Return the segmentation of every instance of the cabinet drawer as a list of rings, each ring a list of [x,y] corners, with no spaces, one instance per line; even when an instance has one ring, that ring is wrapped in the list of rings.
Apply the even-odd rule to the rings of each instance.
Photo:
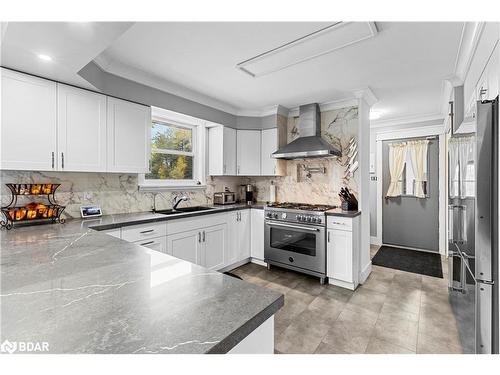
[[[341,230],[352,231],[352,220],[353,219],[349,218],[334,216],[327,216],[327,227],[330,229],[337,229]]]
[[[123,227],[121,233],[121,239],[132,242],[140,241],[145,239],[158,237],[167,235],[166,227],[166,223],[155,223],[153,224],[144,224],[126,227]]]

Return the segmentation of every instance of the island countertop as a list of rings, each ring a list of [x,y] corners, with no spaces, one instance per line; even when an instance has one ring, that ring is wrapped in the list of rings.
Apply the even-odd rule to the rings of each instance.
[[[156,251],[89,229],[89,223],[81,220],[71,220],[64,224],[32,226],[0,231],[1,261],[1,334],[0,341],[48,342],[50,353],[226,353],[282,307],[285,299],[281,294],[196,265]],[[128,214],[131,220],[156,220],[155,213]],[[126,222],[126,216],[120,216],[120,222]]]

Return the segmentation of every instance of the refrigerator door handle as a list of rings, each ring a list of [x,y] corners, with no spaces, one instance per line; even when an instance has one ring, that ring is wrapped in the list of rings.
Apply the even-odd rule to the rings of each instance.
[[[476,353],[481,354],[491,354],[493,349],[492,344],[493,339],[492,332],[493,327],[492,326],[493,316],[492,312],[493,286],[485,283],[477,282],[476,285]]]

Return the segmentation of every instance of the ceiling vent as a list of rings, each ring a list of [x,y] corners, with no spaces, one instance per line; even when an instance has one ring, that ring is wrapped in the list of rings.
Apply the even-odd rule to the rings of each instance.
[[[336,23],[270,50],[237,64],[237,68],[254,77],[258,77],[272,73],[300,63],[332,52],[345,47],[369,38],[374,37],[377,33],[377,28],[374,22],[336,22]]]

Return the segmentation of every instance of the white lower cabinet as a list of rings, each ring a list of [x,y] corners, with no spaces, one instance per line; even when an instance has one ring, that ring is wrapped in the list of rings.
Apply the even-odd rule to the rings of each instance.
[[[167,240],[166,236],[162,236],[164,237],[160,237],[148,240],[135,242],[133,242],[137,244],[160,252],[165,253],[167,252]]]
[[[203,229],[202,235],[201,260],[201,265],[212,270],[217,270],[223,268],[225,265],[224,258],[225,248],[227,244],[226,238],[227,238],[227,224],[223,224]]]
[[[229,212],[227,216],[228,226],[228,244],[225,259],[225,264],[228,265],[234,264],[250,257],[251,227],[250,215],[249,210],[239,210],[235,211]]]
[[[107,231],[105,233],[139,245],[147,247],[202,266],[212,270],[219,270],[245,260],[252,256],[258,259],[263,260],[264,223],[263,210],[252,209],[252,210],[245,209],[226,213],[217,213],[196,217],[153,223],[128,226]],[[255,233],[252,229],[252,223],[259,229]]]
[[[201,250],[202,246],[201,237],[201,230],[189,230],[191,231],[182,232],[166,236],[166,241],[167,253],[175,257],[197,264],[201,264]]]
[[[250,209],[251,221],[251,239],[250,243],[251,249],[250,254],[252,258],[263,261],[264,259],[264,209]]]
[[[359,216],[354,218],[328,217],[327,220],[327,276],[330,284],[339,286],[354,290],[358,286],[359,280],[359,242],[358,238],[359,230]]]

